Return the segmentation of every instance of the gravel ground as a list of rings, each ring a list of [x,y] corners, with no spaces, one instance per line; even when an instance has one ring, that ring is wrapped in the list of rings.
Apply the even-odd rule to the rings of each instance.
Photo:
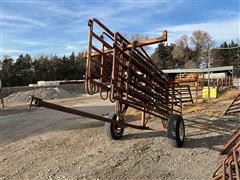
[[[0,112],[1,118],[1,136],[0,179],[112,179],[210,179],[212,174],[223,157],[219,156],[219,150],[229,137],[232,132],[238,128],[240,120],[239,116],[231,117],[211,117],[199,111],[185,114],[184,117],[186,128],[186,140],[183,148],[173,148],[169,143],[164,132],[142,131],[131,129],[126,129],[124,137],[118,141],[109,140],[104,133],[103,123],[101,122],[42,108],[31,110],[26,109],[26,107],[22,106],[17,108],[12,107]],[[113,111],[113,105],[105,101],[100,101],[94,96],[92,97],[80,97],[72,99],[54,100],[54,102],[81,109],[101,115],[105,115]],[[156,118],[151,118],[152,126],[160,126],[160,121]],[[126,119],[133,121],[139,117],[131,114]],[[230,102],[221,102],[221,107],[227,107]],[[217,110],[218,106],[215,104],[211,108]]]
[[[29,102],[30,99],[33,95],[42,99],[49,100],[54,99],[58,99],[71,97],[73,96],[64,90],[60,88],[56,87],[52,88],[43,88],[32,90],[20,92],[14,93],[4,98],[4,102],[8,103],[25,102]]]

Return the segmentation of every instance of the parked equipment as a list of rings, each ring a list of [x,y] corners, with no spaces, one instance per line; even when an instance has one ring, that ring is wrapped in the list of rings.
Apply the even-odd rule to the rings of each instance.
[[[114,33],[111,31],[98,20],[94,18],[89,20],[88,24],[89,28],[88,47],[88,51],[86,63],[85,88],[88,94],[92,95],[98,92],[103,100],[108,100],[116,104],[115,112],[110,117],[104,117],[46,102],[36,97],[32,97],[31,106],[41,106],[65,112],[99,120],[105,122],[106,135],[111,139],[119,139],[123,136],[124,128],[129,127],[144,130],[167,130],[167,135],[173,146],[180,147],[184,144],[185,132],[184,122],[181,115],[182,111],[181,86],[161,71],[153,62],[142,46],[163,42],[167,40],[167,31],[163,31],[162,37],[141,41],[130,42],[118,32]],[[127,123],[123,120],[128,107],[135,108],[142,112],[141,125]],[[162,123],[163,128],[159,129],[159,127],[155,128],[149,127],[147,125],[150,115],[160,118]],[[99,36],[96,32],[101,32]]]

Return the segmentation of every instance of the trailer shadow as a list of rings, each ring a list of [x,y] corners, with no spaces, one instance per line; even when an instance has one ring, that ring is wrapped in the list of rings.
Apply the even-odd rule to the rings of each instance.
[[[239,116],[234,116],[218,117],[208,116],[204,115],[206,116],[195,116],[187,118],[185,118],[186,130],[186,139],[184,147],[187,148],[207,148],[209,149],[218,151],[221,147],[223,145],[227,142],[233,132],[238,128],[240,124],[240,120]]]
[[[231,135],[240,125],[240,120],[239,116],[235,116],[217,117],[202,115],[200,115],[195,116],[184,118],[185,122],[186,136],[184,147],[185,148],[205,148],[213,150],[218,151],[220,150],[221,146],[227,142]],[[143,131],[143,132],[132,133],[124,135],[122,139],[123,141],[127,140],[138,139],[147,139],[157,137],[166,137],[166,132],[147,131]]]

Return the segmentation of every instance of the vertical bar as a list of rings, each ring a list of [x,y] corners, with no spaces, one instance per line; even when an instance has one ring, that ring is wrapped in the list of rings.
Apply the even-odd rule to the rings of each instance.
[[[237,149],[234,149],[233,154],[234,164],[236,172],[236,177],[240,179],[240,169],[238,161],[237,152],[236,154]]]
[[[111,98],[113,101],[115,96],[116,82],[117,84],[115,73],[117,73],[116,70],[116,58],[117,52],[116,48],[117,44],[117,33],[114,33],[114,39],[113,50],[113,54],[112,69],[112,73],[111,77],[112,75],[112,80],[111,85],[112,83],[111,92]]]
[[[145,115],[145,107],[144,110],[141,115],[141,123],[144,128],[146,126],[145,121],[146,116]]]
[[[208,43],[208,100],[210,97],[210,46]]]
[[[173,114],[173,110],[174,106],[173,108],[174,104],[174,98],[175,100],[176,101],[177,101],[176,97],[175,96],[175,83],[172,83],[170,87],[172,88],[172,93],[171,97],[172,95],[171,102],[172,100],[171,106],[171,110],[172,112],[171,113]],[[176,102],[176,103],[177,103],[178,102]]]
[[[180,85],[180,101],[181,113],[182,115],[182,90]]]
[[[88,23],[89,28],[88,35],[88,47],[87,60],[86,64],[85,81],[85,89],[87,92],[87,93],[91,95],[95,93],[96,87],[97,86],[92,85],[90,81],[91,81],[91,60],[92,56],[91,58],[92,50],[92,41],[93,25],[93,21],[90,20]]]

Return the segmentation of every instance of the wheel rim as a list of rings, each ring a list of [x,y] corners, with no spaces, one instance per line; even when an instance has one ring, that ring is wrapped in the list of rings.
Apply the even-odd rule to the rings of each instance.
[[[179,127],[179,136],[181,141],[185,140],[184,139],[184,135],[185,135],[183,122],[181,120]]]
[[[115,124],[115,128],[114,128],[116,136],[117,135],[121,135],[122,133],[122,128],[116,125]]]

